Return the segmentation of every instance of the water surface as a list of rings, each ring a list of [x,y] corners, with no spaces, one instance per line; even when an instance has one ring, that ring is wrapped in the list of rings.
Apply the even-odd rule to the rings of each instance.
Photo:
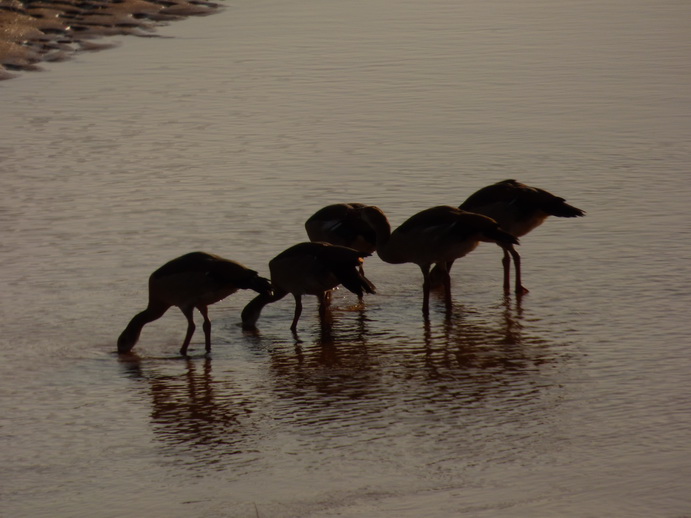
[[[688,306],[691,250],[688,211],[691,120],[690,6],[679,2],[396,2],[347,2],[231,2],[221,14],[177,23],[160,31],[166,38],[123,39],[116,49],[90,54],[3,83],[0,229],[2,347],[2,514],[15,517],[478,516],[688,516],[691,512],[691,416]],[[308,301],[295,340],[288,329],[294,308],[288,298],[264,310],[256,336],[238,328],[239,312],[253,295],[244,291],[211,308],[213,353],[205,359],[200,329],[189,360],[176,358],[186,321],[175,309],[146,328],[132,358],[114,355],[116,336],[146,301],[146,278],[159,265],[190,250],[205,250],[233,258],[268,275],[267,260],[305,237],[303,222],[320,207],[337,201],[377,203],[395,226],[419,210],[438,204],[458,204],[479,187],[510,177],[557,193],[589,213],[579,220],[552,220],[522,240],[525,283],[532,292],[518,301],[501,293],[501,251],[485,244],[453,267],[453,311],[434,298],[429,322],[421,316],[421,274],[415,265],[387,265],[372,257],[365,265],[379,292],[359,306],[355,297],[340,290],[334,298],[331,326],[319,324],[315,301]]]

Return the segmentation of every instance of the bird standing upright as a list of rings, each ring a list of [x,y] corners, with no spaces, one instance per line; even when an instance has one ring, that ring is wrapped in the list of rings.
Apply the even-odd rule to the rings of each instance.
[[[394,264],[407,263],[416,263],[423,273],[423,313],[426,317],[429,313],[430,269],[435,264],[441,274],[445,292],[446,309],[451,309],[451,292],[450,279],[446,265],[474,250],[481,241],[495,242],[503,246],[518,244],[518,239],[500,229],[498,224],[492,219],[482,215],[471,213],[449,206],[437,206],[422,211],[412,216],[392,232],[388,221],[383,212],[375,207],[364,209],[363,215],[375,229],[377,237],[377,253],[383,261]]]
[[[358,270],[363,258],[371,254],[346,247],[320,242],[303,242],[288,248],[270,261],[269,266],[274,294],[261,294],[248,303],[242,312],[243,328],[254,329],[264,305],[283,299],[289,292],[294,296],[295,302],[294,316],[290,329],[295,333],[302,310],[302,296],[307,294],[317,296],[320,303],[320,311],[323,316],[328,304],[328,291],[341,284],[350,291],[362,298],[363,292],[373,293],[373,286]]]
[[[267,296],[273,291],[268,280],[258,276],[257,272],[238,263],[221,257],[203,252],[193,252],[172,260],[153,272],[149,279],[149,300],[147,308],[133,317],[118,339],[118,353],[127,353],[136,345],[144,325],[160,318],[171,306],[178,306],[188,321],[187,332],[179,353],[185,356],[195,329],[193,318],[194,308],[198,309],[204,320],[205,346],[207,354],[211,349],[210,334],[211,326],[207,307],[225,298],[240,289],[251,289]]]
[[[580,217],[586,215],[584,211],[566,203],[564,199],[539,188],[527,186],[515,180],[505,180],[480,189],[473,194],[460,205],[460,209],[485,215],[497,221],[501,229],[516,237],[522,237],[543,223],[550,216],[567,218]],[[513,257],[515,272],[515,290],[517,294],[523,294],[529,291],[522,285],[521,272],[521,257],[512,245],[505,246],[499,245],[503,247],[504,289],[507,293],[510,289],[510,264]]]

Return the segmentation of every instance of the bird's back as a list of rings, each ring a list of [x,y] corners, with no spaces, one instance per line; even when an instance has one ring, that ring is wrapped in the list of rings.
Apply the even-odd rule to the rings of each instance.
[[[505,180],[483,188],[472,195],[460,205],[460,209],[485,215],[490,217],[498,222],[501,228],[515,236],[521,236],[526,234],[543,223],[548,216],[567,217],[576,217],[585,215],[583,211],[566,203],[564,199],[554,195],[542,189],[528,186],[514,180]]]
[[[240,289],[264,289],[263,284],[255,271],[248,268],[236,262],[216,255],[203,252],[192,252],[170,261],[151,274],[149,282],[150,295],[172,305],[181,307],[189,305],[205,304],[206,305],[215,303]],[[268,282],[263,280],[268,290]]]
[[[357,270],[362,257],[369,255],[349,248],[322,242],[304,242],[292,246],[271,260],[269,264],[273,284],[283,290],[295,294],[305,294],[320,295],[324,292],[342,284],[349,290],[361,295],[363,290],[369,291],[362,286],[363,280]]]
[[[480,241],[487,238],[486,234],[494,232],[497,228],[497,223],[485,216],[468,212],[451,206],[436,206],[422,211],[409,218],[392,233],[387,247],[382,258],[388,262],[412,262],[418,264],[428,264],[444,261],[451,261],[467,254],[476,248]]]
[[[367,206],[360,203],[345,203],[326,206],[318,211],[306,221],[305,226],[309,239],[314,242],[325,242],[337,245],[349,247],[361,251],[371,253],[376,249],[376,235],[374,229],[361,217],[361,211]]]

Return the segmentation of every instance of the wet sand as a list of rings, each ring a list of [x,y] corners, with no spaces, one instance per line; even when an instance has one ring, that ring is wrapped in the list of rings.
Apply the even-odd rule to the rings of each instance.
[[[41,70],[40,63],[66,60],[76,52],[109,48],[112,44],[97,41],[104,36],[132,35],[143,37],[155,37],[155,29],[162,24],[192,16],[213,14],[220,8],[219,4],[197,0],[45,0],[41,1],[19,0],[0,0],[0,80],[12,78],[22,71]]]

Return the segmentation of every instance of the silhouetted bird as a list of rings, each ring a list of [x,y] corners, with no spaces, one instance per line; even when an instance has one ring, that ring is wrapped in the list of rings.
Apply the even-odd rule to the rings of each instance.
[[[376,249],[376,236],[375,231],[362,215],[363,210],[370,206],[359,203],[340,203],[326,206],[319,210],[306,221],[305,226],[310,242],[326,242],[331,244],[344,246],[370,254],[374,253]],[[364,269],[361,264],[360,273],[364,275]]]
[[[500,229],[495,221],[485,216],[468,212],[449,206],[437,206],[420,212],[411,217],[392,232],[388,221],[383,212],[375,207],[364,209],[363,214],[375,230],[377,237],[377,253],[383,261],[394,264],[403,263],[416,263],[423,273],[423,303],[422,310],[425,315],[429,313],[430,268],[436,264],[444,286],[446,307],[451,308],[451,292],[450,279],[446,266],[456,259],[464,256],[476,248],[480,241],[495,242],[504,246],[518,244],[517,238]]]
[[[152,273],[149,279],[149,301],[146,309],[134,316],[118,339],[118,353],[127,353],[134,347],[138,340],[142,329],[146,324],[158,319],[172,306],[178,306],[188,321],[187,332],[180,351],[181,355],[185,356],[195,328],[193,312],[196,307],[204,318],[203,328],[205,335],[205,345],[207,353],[211,350],[210,332],[211,328],[207,306],[218,302],[240,289],[251,289],[265,295],[272,294],[271,286],[268,280],[258,276],[257,272],[238,263],[218,256],[202,252],[193,252],[170,261]]]
[[[302,310],[302,295],[314,295],[318,297],[322,316],[329,302],[328,295],[333,288],[341,285],[362,298],[363,292],[374,293],[373,285],[357,270],[364,258],[370,254],[345,247],[321,242],[303,242],[288,248],[270,261],[269,266],[274,294],[261,294],[247,304],[242,313],[243,326],[247,329],[253,329],[264,306],[281,299],[291,292],[296,302],[294,316],[290,329],[295,332]]]
[[[464,210],[481,214],[491,217],[499,223],[500,228],[517,237],[522,237],[543,223],[547,217],[552,216],[569,218],[584,216],[585,212],[566,203],[564,199],[538,188],[525,185],[515,180],[505,180],[483,188],[471,195],[459,208]],[[507,293],[510,289],[510,264],[513,257],[515,272],[515,290],[517,294],[523,294],[529,291],[522,285],[521,272],[521,257],[512,245],[500,245],[503,249],[504,289]],[[452,264],[447,264],[447,269],[450,270]]]

